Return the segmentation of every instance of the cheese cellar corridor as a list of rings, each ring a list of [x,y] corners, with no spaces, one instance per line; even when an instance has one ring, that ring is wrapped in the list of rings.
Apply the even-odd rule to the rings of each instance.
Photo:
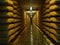
[[[60,0],[0,0],[0,45],[60,45]]]

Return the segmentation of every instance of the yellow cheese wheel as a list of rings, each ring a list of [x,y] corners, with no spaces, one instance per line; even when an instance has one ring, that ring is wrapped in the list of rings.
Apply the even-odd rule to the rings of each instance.
[[[9,10],[14,10],[14,8],[10,6],[5,7]]]
[[[8,3],[13,5],[15,3],[11,0],[5,0],[7,3],[8,1]]]
[[[49,4],[54,4],[56,0],[51,0]]]

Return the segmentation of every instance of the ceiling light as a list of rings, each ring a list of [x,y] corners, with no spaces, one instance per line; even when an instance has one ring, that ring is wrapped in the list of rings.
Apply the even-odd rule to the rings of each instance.
[[[32,11],[32,7],[30,7],[31,12]]]

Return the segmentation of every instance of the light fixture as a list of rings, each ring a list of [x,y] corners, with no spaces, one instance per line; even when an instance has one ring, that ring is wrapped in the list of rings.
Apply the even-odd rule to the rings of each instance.
[[[31,19],[36,13],[37,12],[33,10],[32,1],[33,0],[29,0],[30,4],[29,6],[29,10],[25,12],[27,13],[25,14],[28,14]]]
[[[32,11],[32,7],[30,7],[30,11]]]

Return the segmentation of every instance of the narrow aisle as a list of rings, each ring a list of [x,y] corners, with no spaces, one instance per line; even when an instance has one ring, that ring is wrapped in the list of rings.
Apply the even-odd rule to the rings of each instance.
[[[26,45],[40,45],[41,40],[40,42],[41,38],[40,33],[38,28],[37,30],[37,28],[34,24],[30,24],[28,33]]]
[[[33,32],[32,30],[33,34],[33,44],[36,45],[40,45],[41,41],[40,41],[42,36],[39,34],[41,34],[39,30],[41,29],[39,29],[33,24],[32,23]]]
[[[33,31],[32,24],[30,23],[29,27],[28,31],[29,29],[27,36],[27,40],[26,45],[34,45],[33,42]]]
[[[31,23],[30,28],[31,40],[31,45],[33,45],[33,31],[32,24]]]

